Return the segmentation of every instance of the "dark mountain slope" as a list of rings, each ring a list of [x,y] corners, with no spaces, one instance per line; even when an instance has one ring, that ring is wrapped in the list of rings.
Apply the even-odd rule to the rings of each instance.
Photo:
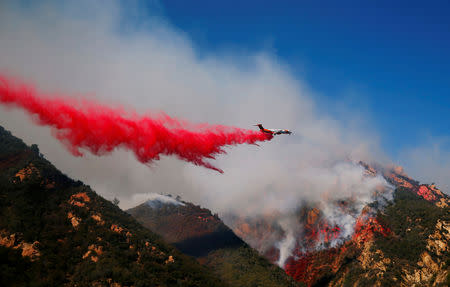
[[[226,286],[193,258],[184,255],[166,243],[158,236],[142,226],[133,218],[80,182],[73,181],[59,171],[40,155],[37,146],[28,147],[21,141],[0,127],[0,286]]]
[[[239,238],[215,215],[208,210],[192,204],[168,198],[165,202],[157,200],[151,200],[127,211],[145,226],[157,233],[176,246],[183,252],[195,256],[198,260],[214,270],[217,275],[232,286],[297,286],[294,282],[278,267],[262,257]]]

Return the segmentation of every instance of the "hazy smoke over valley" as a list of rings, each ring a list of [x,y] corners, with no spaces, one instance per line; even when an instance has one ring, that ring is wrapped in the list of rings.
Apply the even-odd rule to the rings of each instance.
[[[111,1],[84,1],[80,4],[59,4],[55,1],[25,9],[11,2],[0,4],[0,71],[35,83],[42,90],[92,98],[110,105],[134,109],[141,113],[159,111],[192,121],[251,128],[253,124],[260,122],[269,128],[285,128],[294,131],[293,136],[280,136],[258,146],[244,146],[232,148],[215,162],[225,173],[221,175],[209,170],[183,163],[173,158],[166,158],[150,166],[139,163],[132,154],[119,149],[109,157],[87,156],[75,159],[53,136],[49,128],[36,126],[23,112],[0,107],[0,124],[28,143],[36,143],[46,158],[71,177],[82,180],[107,199],[120,198],[122,208],[132,207],[145,200],[145,194],[152,192],[179,195],[185,200],[198,203],[222,215],[256,216],[272,214],[282,230],[282,238],[272,239],[279,241],[281,265],[293,247],[292,236],[300,236],[301,229],[291,217],[303,202],[318,202],[330,222],[340,226],[343,237],[351,234],[356,217],[364,205],[372,200],[374,192],[381,186],[388,186],[382,177],[365,177],[363,168],[353,162],[385,159],[378,149],[377,138],[350,116],[339,120],[331,118],[314,102],[312,92],[300,81],[292,76],[288,66],[271,53],[263,51],[243,54],[234,51],[206,54],[199,54],[187,36],[156,16],[139,24],[124,22],[125,16],[142,19],[137,6],[123,11],[119,4]],[[356,209],[355,214],[341,213],[334,207],[333,202],[342,198],[354,200]]]

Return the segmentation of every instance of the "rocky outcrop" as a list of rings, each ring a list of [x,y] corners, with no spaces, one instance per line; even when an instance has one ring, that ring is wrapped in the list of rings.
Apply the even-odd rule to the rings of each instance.
[[[30,163],[28,166],[20,170],[16,173],[15,177],[19,178],[20,181],[24,181],[27,178],[34,174],[38,176],[40,176],[39,170],[32,164],[34,163]]]
[[[373,244],[373,240],[369,240],[364,242],[361,254],[357,259],[360,263],[361,267],[366,271],[370,270],[373,273],[375,273],[375,276],[380,279],[383,278],[384,274],[391,263],[391,259],[386,257],[385,256],[382,251],[378,249],[374,251]],[[364,276],[367,278],[368,276],[368,271]],[[378,281],[380,284],[382,282]]]
[[[168,264],[176,262],[175,261],[173,256],[171,255],[170,254],[167,260],[165,260],[165,264]]]
[[[71,196],[69,200],[69,204],[80,207],[85,207],[86,205],[86,203],[90,202],[90,199],[86,192],[82,192],[75,194],[71,195]]]
[[[428,237],[427,242],[427,249],[432,252],[439,256],[443,255],[444,252],[448,252],[450,247],[449,248],[450,234],[450,223],[446,221],[438,220],[435,232]]]
[[[93,219],[97,222],[97,224],[102,225],[106,224],[105,223],[104,219],[103,221],[101,215],[97,214],[92,214],[91,217]]]
[[[3,230],[0,233],[0,245],[9,248],[18,249],[22,250],[22,257],[28,257],[32,261],[37,260],[41,255],[38,249],[39,245],[38,241],[31,243],[26,242],[22,240],[20,235],[14,234],[9,234],[7,231]]]
[[[81,218],[75,216],[72,212],[68,212],[67,217],[70,221],[73,227],[73,228],[77,229],[81,221]]]
[[[40,253],[38,249],[39,243],[40,242],[36,241],[32,243],[23,242],[22,241],[21,246],[18,247],[22,249],[22,256],[25,257],[29,257],[32,261],[37,259],[40,255]]]
[[[111,231],[118,233],[122,233],[124,230],[123,228],[115,224],[112,224],[110,228]]]
[[[94,244],[92,244],[88,247],[88,251],[84,254],[82,258],[84,259],[89,258],[92,260],[90,261],[97,262],[98,260],[100,255],[102,255],[103,251],[103,246],[99,246]]]
[[[433,286],[441,286],[445,281],[449,272],[448,267],[444,261],[442,255],[448,254],[450,237],[450,222],[439,220],[436,225],[435,232],[428,237],[426,249],[429,251],[421,252],[420,259],[417,263],[418,268],[413,268],[409,270],[405,268],[403,269],[404,275],[405,286],[420,286],[424,285]]]

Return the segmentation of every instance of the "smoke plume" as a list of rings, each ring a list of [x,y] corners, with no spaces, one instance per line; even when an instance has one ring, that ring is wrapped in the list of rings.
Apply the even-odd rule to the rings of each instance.
[[[84,148],[96,155],[108,154],[118,147],[123,147],[133,151],[139,161],[143,163],[149,163],[160,158],[160,155],[174,155],[183,160],[223,173],[222,170],[205,161],[205,159],[214,159],[216,155],[225,153],[223,146],[242,144],[254,144],[259,141],[271,140],[272,136],[257,131],[247,130],[219,125],[199,124],[195,125],[162,114],[157,117],[146,117],[139,116],[134,113],[127,115],[122,111],[109,108],[93,102],[83,101],[77,104],[74,101],[55,96],[51,98],[39,93],[31,85],[19,84],[0,74],[0,103],[21,108],[36,117],[36,122],[41,125],[54,127],[55,131],[55,137],[64,143],[74,156],[83,156],[79,148]]]
[[[41,89],[51,91],[63,91],[69,95],[81,92],[90,103],[86,107],[95,107],[93,113],[101,118],[110,114],[118,116],[119,121],[114,126],[126,127],[122,142],[111,138],[107,145],[90,145],[97,130],[90,128],[86,131],[90,138],[79,141],[69,130],[55,131],[70,147],[75,143],[75,152],[81,148],[102,154],[111,150],[110,156],[97,157],[87,153],[82,157],[73,157],[61,143],[52,137],[52,129],[30,124],[29,116],[19,109],[11,109],[0,106],[0,124],[29,144],[36,143],[47,158],[65,173],[90,185],[101,195],[110,199],[117,197],[124,209],[140,204],[150,192],[179,195],[185,200],[200,204],[222,215],[231,214],[240,217],[265,218],[268,214],[277,227],[277,231],[266,228],[261,236],[282,249],[283,255],[278,261],[279,265],[293,252],[292,235],[297,239],[303,236],[303,228],[295,217],[299,207],[306,203],[318,203],[331,224],[340,226],[343,236],[353,231],[356,214],[364,204],[370,202],[377,185],[386,185],[384,178],[365,179],[363,169],[353,162],[384,158],[378,147],[378,139],[369,119],[354,109],[338,111],[339,118],[332,117],[327,107],[343,105],[339,97],[336,103],[323,104],[301,79],[269,49],[262,48],[256,51],[226,50],[202,52],[186,34],[169,24],[163,16],[141,17],[140,13],[148,9],[127,1],[92,1],[30,1],[31,7],[21,7],[18,1],[0,1],[0,71],[36,84]],[[102,102],[136,110],[141,115],[150,110],[159,111],[193,122],[227,123],[233,126],[246,127],[261,121],[266,128],[292,129],[294,135],[277,137],[269,143],[262,141],[260,150],[248,145],[238,145],[226,156],[213,152],[211,156],[217,156],[217,165],[226,172],[221,175],[167,156],[163,149],[157,168],[145,166],[135,159],[135,155],[120,147],[133,148],[134,142],[127,137],[131,132],[143,131],[144,127],[137,125],[135,131],[126,125],[146,119],[165,120],[167,116],[139,116],[135,113],[127,114],[119,109],[102,109],[89,98],[91,91]],[[358,210],[348,216],[338,211],[334,202],[341,198],[353,198]],[[89,115],[83,103],[71,98],[69,107]],[[181,125],[194,134],[205,129],[196,125]],[[163,127],[176,136],[177,126],[164,121]],[[224,129],[209,125],[207,130],[219,137]],[[208,147],[205,154],[216,149],[226,151],[228,147],[220,145]],[[201,149],[196,160],[208,160]],[[136,143],[149,144],[146,140],[140,139]],[[246,131],[231,129],[238,132],[247,135]]]

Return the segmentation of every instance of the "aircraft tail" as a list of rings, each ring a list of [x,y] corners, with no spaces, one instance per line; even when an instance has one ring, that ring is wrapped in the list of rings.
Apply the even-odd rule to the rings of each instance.
[[[255,126],[258,126],[260,130],[264,130],[263,125],[261,124],[255,124]]]

